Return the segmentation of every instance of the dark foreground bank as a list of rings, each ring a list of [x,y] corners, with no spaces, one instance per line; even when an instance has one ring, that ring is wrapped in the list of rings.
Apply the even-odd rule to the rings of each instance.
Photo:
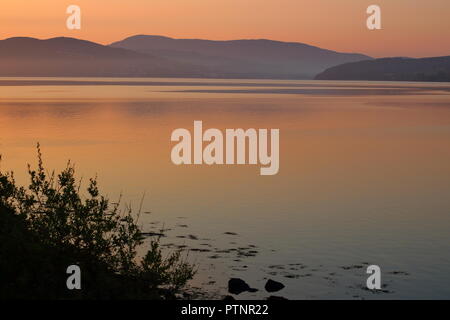
[[[12,173],[0,172],[0,299],[172,299],[194,275],[194,268],[183,259],[181,251],[175,251],[165,259],[162,255],[157,238],[152,240],[149,249],[142,259],[137,257],[137,249],[143,242],[143,236],[131,211],[121,211],[118,203],[112,204],[99,193],[96,179],[91,179],[88,185],[86,195],[82,195],[80,184],[75,177],[74,167],[70,164],[59,174],[48,174],[43,166],[41,153],[38,146],[38,165],[36,170],[29,168],[30,184],[27,188],[17,186]],[[75,266],[79,271],[79,280],[70,277],[77,273],[68,267]]]

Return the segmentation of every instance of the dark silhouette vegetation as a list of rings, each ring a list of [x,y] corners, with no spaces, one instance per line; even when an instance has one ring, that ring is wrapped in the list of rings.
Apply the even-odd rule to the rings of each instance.
[[[178,291],[193,277],[195,272],[193,266],[187,262],[181,251],[175,251],[164,257],[160,249],[158,238],[150,238],[148,251],[139,256],[137,248],[146,246],[142,244],[144,239],[131,210],[119,210],[120,202],[113,204],[99,192],[96,179],[90,179],[85,197],[80,190],[81,183],[76,180],[74,167],[70,162],[60,174],[48,173],[44,168],[40,149],[38,145],[38,165],[36,169],[29,167],[30,185],[26,187],[17,187],[13,173],[0,172],[0,299],[173,299]],[[69,265],[78,265],[81,269],[81,290],[68,290],[66,284],[67,277],[66,270]]]

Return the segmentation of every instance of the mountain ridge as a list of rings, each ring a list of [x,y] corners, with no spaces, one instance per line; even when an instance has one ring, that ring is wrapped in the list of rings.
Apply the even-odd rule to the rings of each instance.
[[[125,77],[168,76],[174,76],[201,75],[199,67],[182,64],[149,54],[144,54],[121,48],[114,48],[86,40],[67,37],[57,37],[46,39],[39,39],[28,37],[12,37],[0,41],[0,76],[48,76]]]
[[[343,63],[368,59],[373,59],[365,55],[354,53],[342,53],[298,42],[288,42],[266,39],[209,40],[203,39],[178,39],[157,35],[144,35],[140,34],[110,44],[111,47],[127,49],[142,53],[164,56],[175,61],[201,66],[210,70],[211,75],[222,77],[232,76],[241,77],[251,75],[262,78],[290,78],[307,79],[324,70],[328,67]]]
[[[450,56],[441,56],[439,57],[413,58],[397,57],[390,57],[358,62],[348,63],[332,67],[315,76],[315,80],[356,80],[389,81],[425,81],[450,82]]]

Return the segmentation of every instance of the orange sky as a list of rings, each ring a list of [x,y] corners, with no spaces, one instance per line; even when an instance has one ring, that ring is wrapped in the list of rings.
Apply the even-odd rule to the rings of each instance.
[[[58,36],[67,36],[80,38],[106,44],[137,34],[163,35],[178,38],[199,38],[220,40],[250,38],[266,38],[276,40],[302,42],[338,51],[365,53],[375,57],[386,56],[407,56],[416,57],[450,55],[450,0],[444,0],[125,0],[0,0],[0,39],[16,36],[29,36],[43,38]],[[372,4],[379,4],[382,10],[382,30],[370,31],[366,28],[366,8]],[[72,4],[80,5],[82,12],[82,29],[71,31],[66,29],[66,7]]]

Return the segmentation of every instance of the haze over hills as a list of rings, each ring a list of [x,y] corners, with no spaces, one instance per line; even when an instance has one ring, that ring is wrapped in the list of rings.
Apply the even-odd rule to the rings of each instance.
[[[119,77],[174,76],[200,76],[201,68],[179,63],[151,55],[139,53],[124,49],[110,47],[87,41],[62,37],[42,40],[24,37],[17,37],[0,41],[0,76],[74,76]]]
[[[256,40],[243,40],[217,41],[193,39],[175,39],[161,36],[143,35],[136,35],[111,44],[111,47],[127,49],[142,53],[165,57],[177,62],[200,66],[207,69],[209,77],[260,78],[278,78],[311,79],[318,73],[329,67],[349,62],[371,59],[372,58],[361,54],[341,53],[316,47],[301,43],[275,41],[262,39]]]
[[[385,58],[344,64],[332,67],[317,75],[314,79],[323,80],[367,80],[390,81],[435,81],[450,82],[450,56],[442,57],[420,58],[419,59],[411,58]]]
[[[450,56],[429,58],[391,58],[373,59],[365,55],[340,53],[300,43],[291,43],[268,40],[245,40],[217,41],[190,39],[174,39],[158,36],[134,36],[107,46],[88,41],[62,37],[43,40],[24,37],[11,38],[0,41],[0,76],[20,76],[109,77],[179,77],[305,79],[348,80],[442,81],[450,81]]]

